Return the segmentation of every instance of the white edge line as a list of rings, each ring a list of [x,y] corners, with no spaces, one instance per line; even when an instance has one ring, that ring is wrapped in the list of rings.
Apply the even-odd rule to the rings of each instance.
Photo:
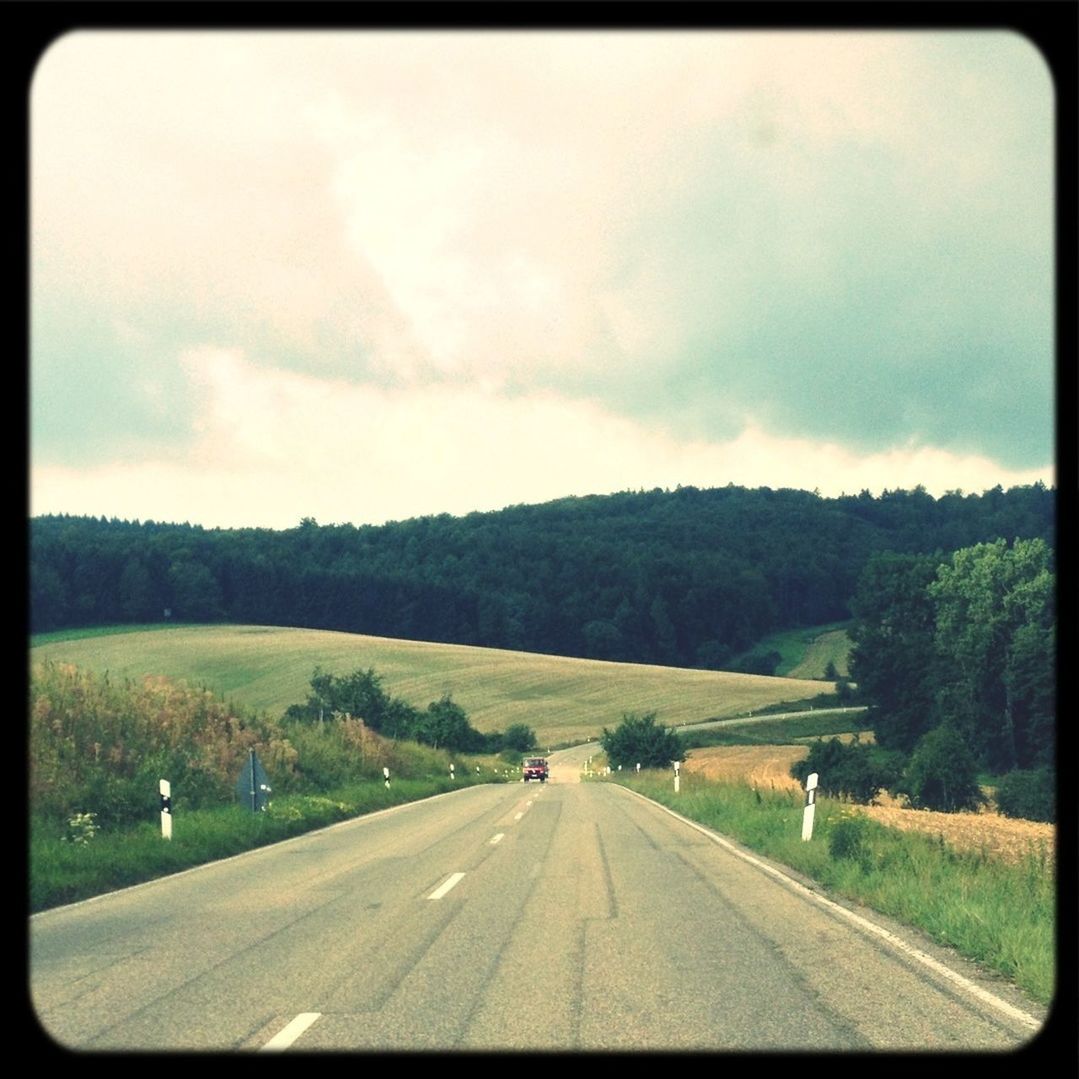
[[[440,899],[448,893],[452,888],[456,886],[465,875],[465,872],[456,872],[449,877],[445,882],[429,895],[428,899],[435,900]]]
[[[300,1013],[268,1042],[260,1048],[260,1051],[280,1051],[290,1046],[320,1017],[322,1013]]]
[[[465,787],[409,802],[405,802],[366,814],[362,814],[268,844],[251,848],[226,857],[191,866],[182,870],[125,887],[97,894],[75,902],[31,913],[29,917],[31,921],[138,890],[154,887],[179,878],[236,860],[266,854],[286,844],[296,843],[315,836],[351,825],[359,825],[382,816],[416,807],[437,799],[451,797],[476,789],[479,785]]]
[[[806,887],[786,874],[743,851],[721,836],[702,825],[682,816],[669,808],[627,788],[623,788],[693,828],[743,860],[772,876],[794,891],[852,922],[865,931],[883,939],[894,947],[962,988],[973,996],[1033,1030],[1038,1030],[1043,1026],[1043,1022],[988,992],[932,957],[909,944],[893,933]]]
[[[497,845],[504,837],[505,833],[498,833],[492,837],[490,841],[489,840],[490,845]]]

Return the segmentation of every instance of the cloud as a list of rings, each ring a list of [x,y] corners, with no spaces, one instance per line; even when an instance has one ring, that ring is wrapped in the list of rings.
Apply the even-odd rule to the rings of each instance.
[[[326,523],[375,523],[442,512],[457,514],[579,494],[693,485],[707,487],[727,485],[818,488],[825,496],[924,485],[933,494],[1053,480],[1045,471],[1009,472],[980,457],[959,457],[929,447],[901,446],[870,457],[853,455],[838,445],[772,437],[753,427],[727,442],[680,441],[590,404],[545,393],[511,399],[481,388],[448,383],[418,392],[337,382],[255,364],[238,352],[209,347],[188,352],[183,362],[201,401],[195,446],[181,458],[163,456],[87,468],[35,465],[32,475],[32,514],[60,512],[197,523],[223,527],[293,527],[305,515]]]
[[[244,415],[245,403],[287,444],[295,505],[323,470],[343,481],[326,429],[306,432],[331,458],[317,465],[293,442],[302,414],[335,416],[334,436],[380,467],[331,518],[401,513],[406,488],[446,504],[455,462],[488,476],[484,507],[566,493],[562,473],[533,462],[539,429],[606,432],[578,461],[572,490],[724,482],[724,470],[769,474],[772,486],[821,486],[800,464],[858,471],[857,460],[906,475],[893,452],[935,473],[949,461],[959,477],[1032,474],[1052,459],[1052,89],[1040,58],[1021,37],[1004,33],[364,33],[78,34],[60,40],[42,61],[32,90],[32,450],[37,468],[155,469],[154,461],[200,460],[221,485],[234,467],[213,464],[218,451],[258,476],[276,451]],[[424,470],[348,430],[358,422],[426,453]],[[480,434],[454,427],[442,407],[494,432],[483,448],[508,462],[502,477],[471,451]],[[234,399],[224,381],[229,369],[255,399]],[[791,447],[784,480],[769,447]],[[214,341],[217,375],[196,358]]]

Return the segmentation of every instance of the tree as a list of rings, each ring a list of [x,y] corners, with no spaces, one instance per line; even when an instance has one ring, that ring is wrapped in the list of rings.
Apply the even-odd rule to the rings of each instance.
[[[871,558],[863,571],[851,607],[856,620],[850,632],[853,646],[850,658],[851,679],[858,685],[860,695],[870,702],[876,739],[879,745],[909,753],[922,735],[935,724],[936,691],[938,684],[938,659],[935,640],[935,608],[927,590],[942,559],[940,555],[907,555],[887,553]]]
[[[381,677],[372,669],[358,669],[340,678],[316,665],[309,683],[312,691],[303,705],[293,705],[285,712],[288,718],[309,721],[330,721],[339,716],[348,716],[362,720],[370,729],[384,733],[390,737],[413,738],[418,712],[406,702],[393,698],[383,689]]]
[[[996,801],[999,812],[1005,817],[1048,822],[1056,821],[1056,781],[1054,771],[1048,767],[1035,770],[1011,772],[1002,779],[996,791]]]
[[[470,726],[466,713],[446,694],[437,701],[430,703],[426,712],[420,719],[417,732],[417,740],[437,748],[441,747],[465,751],[473,751],[483,740],[483,736]]]
[[[927,593],[935,608],[935,640],[938,653],[947,660],[941,671],[938,711],[961,729],[975,752],[992,770],[1004,772],[1044,761],[1052,755],[1052,724],[1056,704],[1051,688],[1055,680],[1055,616],[1052,550],[1042,539],[1018,540],[1010,547],[1001,539],[956,551],[950,563],[941,566]]]
[[[644,715],[624,714],[621,723],[613,732],[604,727],[600,741],[611,767],[625,766],[633,767],[639,762],[642,767],[657,768],[667,768],[673,761],[682,759],[683,748],[679,738],[665,728],[656,725],[656,714],[652,712]]]
[[[854,741],[846,746],[837,738],[827,739],[819,739],[813,744],[807,757],[791,766],[790,774],[804,785],[809,774],[818,772],[820,792],[830,796],[845,797],[862,804],[870,803],[881,790],[892,788],[899,780],[902,772],[903,754]]]
[[[172,610],[175,618],[193,621],[214,621],[224,617],[221,592],[216,580],[210,570],[201,562],[189,560],[174,561],[167,574],[172,596]]]
[[[509,726],[502,735],[502,744],[504,748],[526,753],[536,745],[536,739],[535,730],[522,723]]]
[[[149,571],[141,559],[131,558],[125,564],[118,583],[118,600],[121,613],[126,620],[134,622],[160,618],[163,607],[155,593]]]
[[[954,727],[945,725],[928,732],[918,743],[908,764],[904,777],[897,790],[906,795],[914,808],[951,812],[976,809],[986,801],[977,782],[977,767],[974,755],[960,732]]]

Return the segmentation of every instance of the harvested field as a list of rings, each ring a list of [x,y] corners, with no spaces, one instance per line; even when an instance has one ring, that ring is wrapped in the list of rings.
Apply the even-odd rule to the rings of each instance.
[[[684,770],[688,775],[698,774],[712,780],[736,782],[741,780],[760,789],[790,790],[801,791],[801,785],[789,773],[791,765],[807,756],[808,748],[799,746],[730,746],[701,748],[688,751]]]
[[[991,810],[974,813],[942,813],[908,808],[882,794],[880,805],[856,806],[857,810],[887,826],[903,830],[914,830],[940,837],[954,849],[980,851],[1007,861],[1020,862],[1027,854],[1044,855],[1050,865],[1055,861],[1055,825],[1007,818]],[[733,746],[689,750],[684,768],[687,775],[699,774],[714,780],[743,781],[762,790],[768,789],[801,791],[801,785],[789,775],[789,768],[808,754],[808,746]]]
[[[1028,854],[1043,855],[1049,865],[1055,861],[1055,826],[1047,823],[1010,819],[990,811],[975,813],[944,813],[891,806],[871,805],[857,807],[860,811],[887,826],[903,830],[915,830],[942,837],[945,842],[957,850],[985,851],[989,855],[1011,862],[1021,862]]]

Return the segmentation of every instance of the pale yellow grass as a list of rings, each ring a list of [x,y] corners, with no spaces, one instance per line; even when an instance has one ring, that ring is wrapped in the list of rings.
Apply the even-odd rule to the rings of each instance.
[[[448,693],[468,714],[473,726],[482,731],[502,730],[521,722],[536,730],[541,746],[586,741],[619,724],[624,713],[655,712],[660,723],[671,726],[733,716],[772,704],[811,698],[829,687],[817,681],[578,659],[466,646],[398,640],[330,631],[250,626],[179,627],[50,643],[32,648],[32,658],[51,658],[123,678],[157,674],[201,685],[238,703],[277,715],[306,698],[314,665],[338,675],[372,667],[383,678],[384,689],[420,708]]]
[[[879,805],[852,807],[889,827],[943,837],[944,842],[958,850],[984,851],[989,855],[1013,862],[1021,861],[1027,854],[1044,855],[1049,863],[1054,860],[1056,829],[1052,824],[1006,818],[990,809],[977,813],[943,813],[907,808],[883,793]],[[743,781],[760,789],[802,791],[802,786],[788,774],[792,765],[807,756],[808,746],[732,746],[688,750],[685,768],[687,775],[700,774],[712,779],[733,782]]]

